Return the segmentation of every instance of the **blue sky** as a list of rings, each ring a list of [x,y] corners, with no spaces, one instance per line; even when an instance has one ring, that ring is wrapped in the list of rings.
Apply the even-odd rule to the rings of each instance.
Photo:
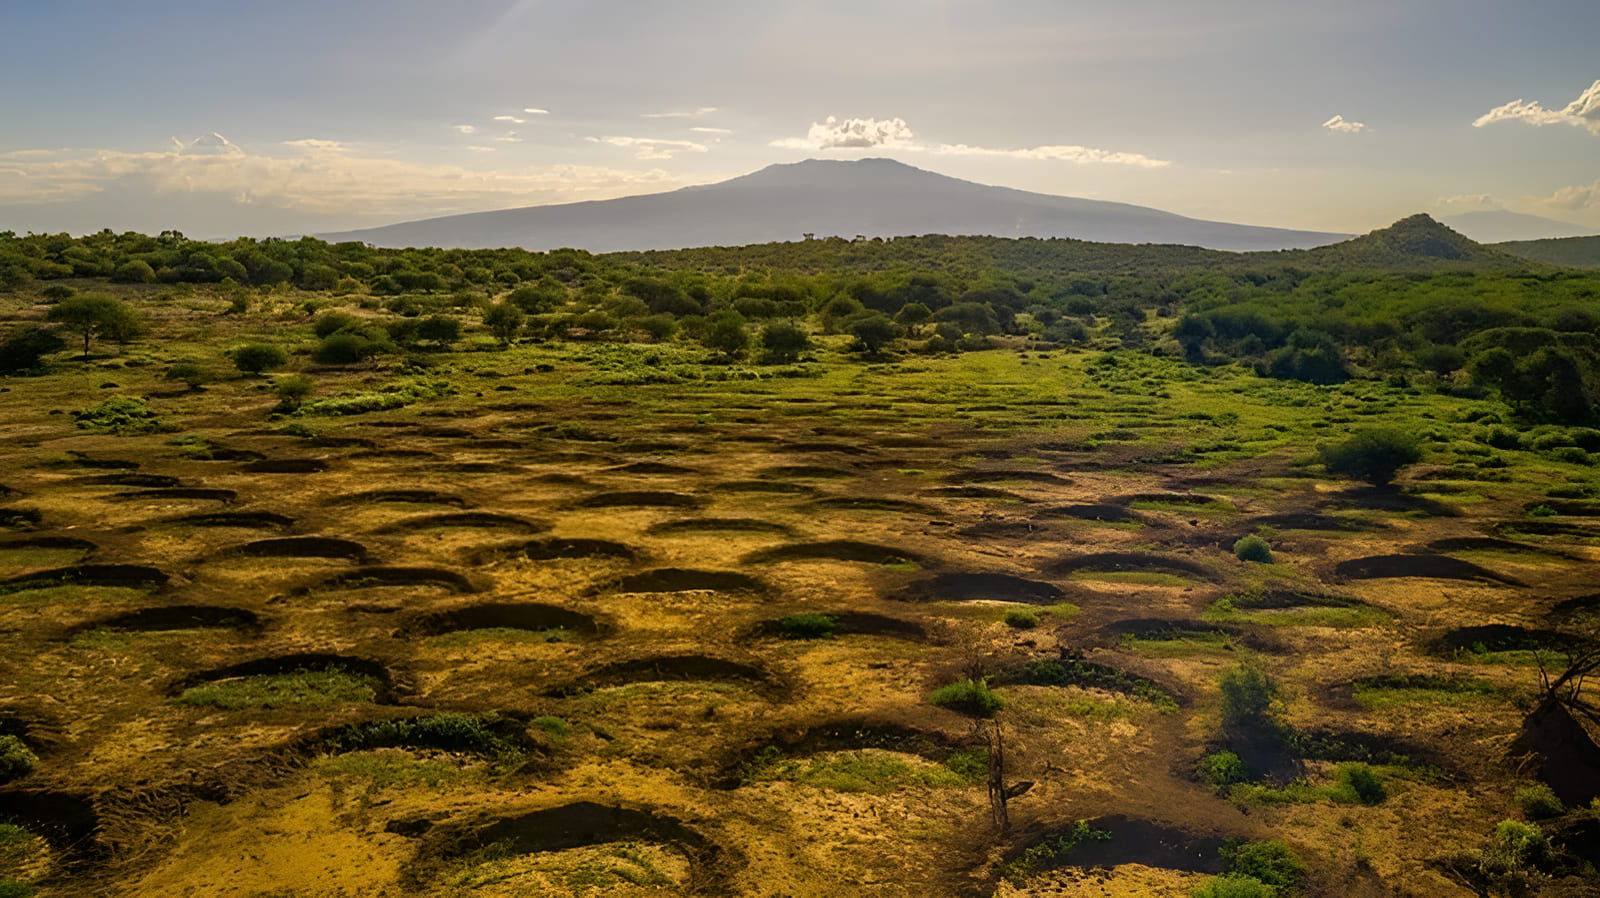
[[[1579,101],[1600,79],[1600,4],[1589,0],[1322,0],[1100,0],[897,0],[788,4],[511,0],[287,0],[270,4],[11,0],[0,5],[0,79],[0,230],[180,229],[195,235],[302,233],[485,209],[622,196],[720,180],[777,162],[884,155],[957,177],[1037,191],[1131,202],[1217,220],[1351,232],[1366,231],[1418,210],[1441,215],[1499,207],[1600,227],[1600,89]]]

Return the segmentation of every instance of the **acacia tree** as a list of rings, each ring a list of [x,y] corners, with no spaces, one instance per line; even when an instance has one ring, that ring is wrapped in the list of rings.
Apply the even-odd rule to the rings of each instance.
[[[524,313],[516,306],[508,302],[501,302],[487,308],[482,320],[492,334],[500,340],[503,345],[508,345],[524,325]]]
[[[46,316],[49,321],[61,324],[64,329],[83,336],[83,360],[89,359],[91,340],[98,336],[109,338],[121,344],[139,335],[144,329],[138,314],[129,305],[111,297],[85,294],[68,298],[51,307]]]

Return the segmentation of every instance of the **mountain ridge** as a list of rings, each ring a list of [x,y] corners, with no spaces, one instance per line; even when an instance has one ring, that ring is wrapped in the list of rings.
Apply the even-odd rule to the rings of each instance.
[[[980,184],[920,169],[891,159],[873,158],[854,161],[814,160],[774,165],[717,183],[614,199],[460,214],[317,236],[335,242],[353,240],[388,247],[490,248],[516,246],[537,251],[569,247],[597,252],[664,250],[793,241],[803,235],[888,237],[930,234],[1011,237],[1062,237],[1108,243],[1191,245],[1233,251],[1309,248],[1343,240],[1349,235],[1212,222],[1127,203],[1058,196]]]

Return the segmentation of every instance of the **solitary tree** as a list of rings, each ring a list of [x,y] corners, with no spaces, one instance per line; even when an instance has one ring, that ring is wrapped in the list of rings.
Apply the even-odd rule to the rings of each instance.
[[[748,345],[749,340],[744,317],[737,312],[729,310],[721,312],[711,317],[701,338],[705,346],[731,357],[743,352]]]
[[[49,321],[60,323],[65,330],[82,335],[85,361],[89,356],[91,339],[100,335],[122,343],[137,336],[144,329],[137,313],[125,303],[107,296],[85,294],[69,298],[51,307],[46,316]]]
[[[287,355],[280,347],[267,343],[250,343],[236,349],[231,353],[231,359],[239,370],[247,374],[258,375],[265,371],[282,367],[287,361]]]
[[[1422,459],[1418,437],[1400,431],[1380,429],[1369,429],[1359,431],[1343,442],[1335,445],[1318,445],[1318,452],[1329,473],[1358,477],[1376,486],[1387,486],[1401,469]]]
[[[850,323],[845,330],[857,340],[862,351],[872,355],[878,353],[896,337],[895,325],[883,315],[875,313],[860,318]]]
[[[435,315],[424,319],[418,323],[416,334],[419,339],[428,341],[443,347],[459,339],[461,330],[459,320],[451,316],[445,315]]]
[[[766,362],[788,362],[796,359],[811,346],[805,331],[792,322],[774,322],[763,329],[760,340]]]
[[[523,326],[524,314],[517,306],[508,302],[500,302],[488,308],[484,314],[483,319],[485,325],[495,337],[499,339],[503,345],[509,345]]]

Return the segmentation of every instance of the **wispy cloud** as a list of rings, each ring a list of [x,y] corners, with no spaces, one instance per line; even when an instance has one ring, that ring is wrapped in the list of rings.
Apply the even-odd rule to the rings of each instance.
[[[688,129],[690,132],[716,134],[729,134],[733,133],[732,129],[712,127],[692,127]]]
[[[454,126],[454,130],[467,135],[474,134],[477,130],[476,126],[468,124],[460,124]]]
[[[770,141],[770,147],[815,151],[835,149],[863,149],[882,148],[956,156],[977,156],[1070,162],[1077,164],[1110,164],[1162,169],[1171,165],[1171,161],[1152,158],[1141,154],[1100,149],[1076,145],[1051,145],[1023,148],[993,148],[963,144],[945,144],[927,145],[916,142],[914,133],[905,120],[898,118],[889,119],[857,118],[841,120],[831,116],[821,122],[812,124],[804,138],[787,138]]]
[[[527,120],[511,115],[501,115],[493,117],[493,120],[497,122],[502,122],[518,124],[525,124]]]
[[[702,153],[708,152],[707,146],[692,141],[616,136],[608,136],[599,138],[591,137],[588,141],[612,145],[635,150],[635,158],[648,160],[671,159],[674,155],[685,152]]]
[[[1545,209],[1567,212],[1587,212],[1593,210],[1600,210],[1600,179],[1591,184],[1571,186],[1558,189],[1551,196],[1535,198],[1534,202]]]
[[[1565,124],[1584,128],[1600,137],[1600,79],[1596,81],[1575,100],[1562,109],[1547,109],[1538,101],[1516,100],[1493,109],[1473,122],[1474,127],[1482,127],[1502,121],[1519,121],[1536,126]]]
[[[914,139],[915,134],[902,118],[880,120],[873,118],[854,118],[842,120],[830,115],[822,122],[812,124],[804,138],[787,138],[771,141],[770,146],[787,149],[820,150],[842,148],[865,148],[902,146]]]
[[[1368,130],[1367,125],[1361,122],[1347,120],[1341,115],[1335,115],[1322,124],[1322,128],[1336,132],[1349,133],[1358,133]]]
[[[523,109],[524,114],[537,115],[548,115],[550,114],[549,110],[535,107],[528,107]]]
[[[1500,204],[1489,194],[1464,194],[1439,198],[1434,205],[1440,209],[1453,212],[1496,209],[1500,208]]]
[[[718,107],[706,107],[700,107],[692,111],[677,111],[641,114],[641,117],[648,118],[691,118],[718,112]]]
[[[515,143],[522,142],[522,139],[514,132],[502,136],[493,137],[492,140],[499,142],[510,143]]]
[[[1172,164],[1170,160],[1155,159],[1141,154],[1112,151],[1073,145],[1058,145],[1016,149],[995,149],[957,144],[932,147],[931,152],[940,155],[983,156],[1070,162],[1077,164],[1101,164],[1124,165],[1147,168],[1165,168]]]
[[[490,146],[478,145],[470,145],[465,148],[471,151],[483,153],[494,152],[495,148]]]
[[[193,152],[195,142],[178,141],[168,150],[142,153],[104,150],[21,151],[0,155],[0,205],[21,206],[82,200],[109,193],[149,198],[144,205],[155,206],[174,196],[209,195],[233,203],[291,210],[313,216],[351,216],[379,219],[614,197],[685,183],[660,169],[628,170],[598,166],[562,166],[485,170],[455,165],[422,165],[387,157],[359,155],[336,141],[309,139],[289,141],[270,154],[256,155],[225,141],[204,140],[203,145],[231,147],[223,152]],[[487,157],[492,147],[479,150]]]

